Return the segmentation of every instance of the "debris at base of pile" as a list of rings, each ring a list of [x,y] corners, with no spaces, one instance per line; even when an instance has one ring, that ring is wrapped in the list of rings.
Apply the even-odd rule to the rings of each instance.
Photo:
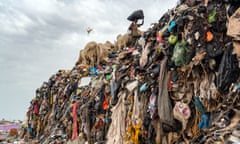
[[[163,15],[160,20],[138,37],[133,37],[127,34],[123,41],[114,43],[108,42],[101,44],[94,42],[89,42],[81,52],[75,67],[71,70],[60,70],[49,78],[48,82],[44,82],[42,86],[36,90],[36,95],[30,104],[26,117],[25,125],[21,137],[27,140],[34,139],[41,143],[74,143],[85,144],[102,143],[111,144],[166,143],[170,144],[177,143],[211,144],[216,143],[240,143],[240,82],[239,29],[239,9],[240,2],[236,0],[208,0],[204,1],[194,0],[183,0],[174,8]]]

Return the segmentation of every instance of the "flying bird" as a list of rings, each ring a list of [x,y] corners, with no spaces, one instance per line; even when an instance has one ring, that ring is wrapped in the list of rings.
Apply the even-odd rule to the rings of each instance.
[[[89,27],[87,29],[87,33],[90,34],[90,33],[93,29]]]

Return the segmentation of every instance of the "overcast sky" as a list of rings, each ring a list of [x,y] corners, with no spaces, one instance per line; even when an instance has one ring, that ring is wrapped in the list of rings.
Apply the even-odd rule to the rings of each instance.
[[[41,86],[43,82],[48,80],[49,77],[60,69],[71,69],[74,65],[78,57],[79,50],[83,48],[87,42],[94,40],[98,42],[104,42],[107,40],[114,42],[118,34],[126,32],[130,22],[126,19],[134,10],[143,9],[145,17],[145,22],[140,30],[145,30],[150,27],[150,23],[158,22],[163,13],[175,6],[177,0],[91,0],[0,0],[0,99],[0,119],[4,118],[10,120],[23,120],[26,112],[31,100],[34,96],[35,90]],[[93,28],[93,32],[88,35],[86,31],[87,27]]]

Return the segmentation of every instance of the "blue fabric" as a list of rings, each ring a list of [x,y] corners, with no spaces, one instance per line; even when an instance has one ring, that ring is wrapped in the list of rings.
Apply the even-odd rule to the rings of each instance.
[[[237,84],[237,89],[240,89],[240,83]]]
[[[116,85],[114,81],[112,80],[110,85],[111,91],[111,95],[113,98],[115,90],[115,85]]]
[[[141,92],[145,91],[148,87],[147,83],[144,83],[140,88],[140,92]]]
[[[98,69],[95,67],[93,67],[89,69],[89,75],[97,75],[98,73]]]
[[[194,104],[195,106],[202,115],[201,118],[201,120],[198,124],[199,128],[202,129],[210,127],[209,126],[209,118],[207,114],[204,113],[206,113],[206,109],[205,108],[202,104],[198,97],[194,96]]]
[[[32,131],[31,127],[28,127],[27,129],[28,133],[30,133],[31,135]]]
[[[121,71],[122,71],[126,69],[126,66],[125,65],[121,65],[123,66],[118,70]]]
[[[198,124],[199,128],[202,129],[210,127],[209,126],[209,119],[207,115],[203,114],[202,113],[201,120]]]
[[[174,27],[176,26],[176,21],[171,21],[169,25],[168,30],[170,32],[172,32]]]
[[[108,123],[108,121],[109,123],[108,118],[104,118],[103,121],[104,123]]]
[[[198,97],[194,96],[194,103],[195,107],[199,110],[197,111],[200,111],[201,115],[202,114],[206,113],[206,109],[205,108],[202,104]]]

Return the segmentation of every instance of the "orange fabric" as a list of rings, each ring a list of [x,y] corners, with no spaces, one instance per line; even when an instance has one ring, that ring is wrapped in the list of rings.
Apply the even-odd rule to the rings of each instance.
[[[213,40],[213,36],[212,32],[208,31],[207,30],[206,37],[207,42],[209,42]]]
[[[102,106],[104,110],[107,110],[108,108],[109,98],[107,97],[106,96]]]

